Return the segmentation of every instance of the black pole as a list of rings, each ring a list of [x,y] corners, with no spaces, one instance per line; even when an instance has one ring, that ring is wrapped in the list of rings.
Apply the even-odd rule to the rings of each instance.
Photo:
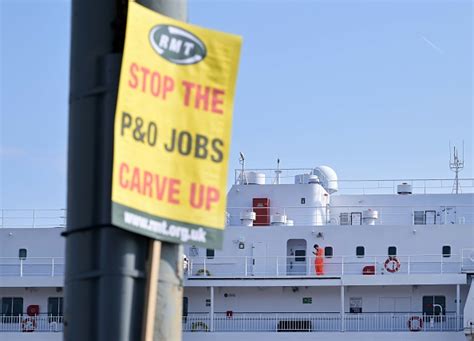
[[[72,4],[72,29],[70,83],[69,143],[68,160],[68,215],[66,237],[65,311],[64,340],[139,340],[141,335],[141,322],[143,314],[145,279],[145,266],[148,242],[146,238],[110,226],[111,181],[113,146],[113,123],[126,20],[127,0],[115,1],[74,0]]]
[[[68,189],[67,202],[68,212],[66,238],[65,309],[64,340],[136,341],[141,339],[145,291],[145,268],[148,255],[148,239],[111,226],[110,221],[112,160],[113,150],[113,125],[119,76],[125,33],[126,16],[128,0],[72,0],[72,19],[68,167]],[[186,1],[149,1],[140,2],[150,8],[180,19],[185,19]],[[177,253],[180,246],[172,246]]]

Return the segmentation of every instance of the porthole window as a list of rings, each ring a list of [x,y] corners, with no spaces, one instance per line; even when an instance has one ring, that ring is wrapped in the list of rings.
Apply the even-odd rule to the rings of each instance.
[[[326,246],[324,250],[325,252],[325,257],[329,258],[333,256],[333,247],[329,246],[327,246],[327,248]]]
[[[395,246],[392,246],[388,247],[388,256],[392,256],[393,257],[397,255],[397,248]]]
[[[445,257],[446,258],[451,256],[451,246],[448,245],[444,245],[442,248],[442,253],[443,257]]]
[[[360,258],[364,257],[365,255],[365,247],[363,246],[357,246],[356,249],[356,256]]]
[[[20,249],[19,250],[19,259],[24,260],[27,258],[27,250],[26,248],[22,248]]]
[[[215,254],[215,250],[213,249],[206,249],[206,255],[207,259],[214,259]]]

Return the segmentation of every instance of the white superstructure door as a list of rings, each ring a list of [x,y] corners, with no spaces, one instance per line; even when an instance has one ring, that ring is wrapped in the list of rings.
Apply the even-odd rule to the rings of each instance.
[[[252,246],[252,262],[251,266],[252,268],[252,272],[254,276],[263,276],[267,274],[267,244],[264,242],[255,242]]]

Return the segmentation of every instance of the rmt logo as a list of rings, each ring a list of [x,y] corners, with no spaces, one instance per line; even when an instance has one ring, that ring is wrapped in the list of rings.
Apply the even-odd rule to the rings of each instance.
[[[162,57],[172,63],[182,65],[196,64],[204,59],[206,55],[206,48],[203,42],[193,34],[179,27],[168,25],[156,25],[150,32],[149,39],[154,50]]]

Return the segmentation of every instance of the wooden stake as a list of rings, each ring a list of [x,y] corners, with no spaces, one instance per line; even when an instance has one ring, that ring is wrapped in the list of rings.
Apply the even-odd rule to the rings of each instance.
[[[159,275],[159,270],[161,251],[161,242],[153,239],[150,242],[150,255],[147,272],[148,272],[148,276],[146,288],[145,311],[143,325],[143,341],[153,341],[154,335],[153,336],[156,310],[157,295]]]

